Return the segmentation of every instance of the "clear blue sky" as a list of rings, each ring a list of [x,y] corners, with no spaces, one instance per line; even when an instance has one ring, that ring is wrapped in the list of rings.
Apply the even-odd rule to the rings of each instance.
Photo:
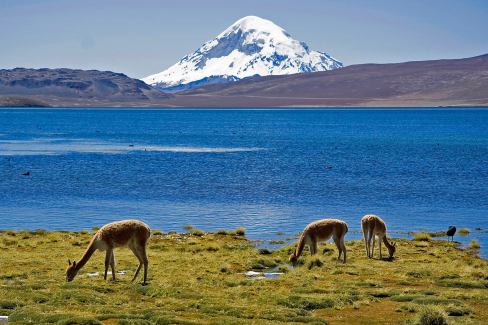
[[[0,5],[0,68],[27,67],[64,67],[118,71],[137,78],[163,70],[214,37],[236,20],[247,15],[256,15],[273,21],[288,31],[294,38],[307,43],[313,49],[327,52],[347,65],[370,62],[382,63],[441,58],[456,58],[473,56],[488,53],[488,0],[412,0],[408,1],[382,0],[336,0],[286,1],[248,0],[244,1],[220,0],[151,1],[99,0],[1,0]]]

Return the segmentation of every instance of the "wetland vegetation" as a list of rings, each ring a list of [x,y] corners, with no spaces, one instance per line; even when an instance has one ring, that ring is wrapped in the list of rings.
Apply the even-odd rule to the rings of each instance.
[[[0,231],[0,315],[8,315],[11,324],[251,324],[307,323],[312,324],[371,324],[379,321],[395,324],[426,324],[430,319],[444,320],[453,324],[479,324],[488,322],[488,261],[477,256],[479,245],[472,245],[464,250],[458,249],[457,243],[421,238],[416,240],[396,239],[397,251],[393,260],[367,259],[363,241],[346,241],[348,259],[346,264],[338,261],[335,245],[329,243],[320,245],[319,254],[311,257],[307,250],[294,268],[288,262],[288,257],[294,248],[293,244],[274,250],[258,248],[243,236],[244,229],[207,233],[191,227],[183,234],[154,231],[148,245],[149,269],[148,286],[129,282],[138,263],[129,249],[116,249],[115,254],[119,274],[116,282],[103,281],[104,253],[96,253],[74,281],[69,283],[64,280],[68,258],[79,260],[94,232]],[[284,274],[271,278],[248,276],[247,271],[265,272],[269,270]]]

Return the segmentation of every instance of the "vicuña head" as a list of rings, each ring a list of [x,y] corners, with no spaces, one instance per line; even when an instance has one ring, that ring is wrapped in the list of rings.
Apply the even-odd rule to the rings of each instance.
[[[76,261],[72,261],[74,262],[72,264],[70,260],[68,260],[68,263],[69,265],[66,271],[66,280],[69,282],[71,282],[74,278],[76,275],[78,271],[78,269],[76,269]]]
[[[112,271],[112,280],[115,280],[115,261],[113,251],[115,247],[128,246],[140,262],[132,281],[135,280],[142,266],[144,266],[144,285],[147,280],[147,275],[148,261],[146,253],[146,245],[150,235],[150,228],[143,222],[136,220],[123,220],[105,225],[97,231],[79,262],[68,260],[68,267],[66,270],[66,280],[69,282],[75,278],[79,270],[85,265],[96,250],[106,251],[104,278],[106,281],[109,264]]]
[[[347,224],[343,221],[336,219],[323,219],[311,223],[306,226],[298,242],[297,248],[294,253],[289,256],[289,261],[296,264],[300,255],[301,255],[305,245],[309,246],[312,255],[316,254],[318,249],[317,245],[319,241],[326,241],[332,237],[339,252],[338,258],[340,259],[343,253],[343,262],[346,263],[346,248],[344,242],[344,238],[348,230]]]
[[[389,257],[391,260],[394,256],[395,251],[396,253],[396,243],[392,241],[391,244],[392,245],[387,245],[387,248],[389,253]]]

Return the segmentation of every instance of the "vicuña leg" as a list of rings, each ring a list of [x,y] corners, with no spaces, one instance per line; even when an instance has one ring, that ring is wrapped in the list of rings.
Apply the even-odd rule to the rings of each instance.
[[[367,229],[363,228],[363,234],[365,246],[366,254],[367,252],[367,257],[369,257],[369,251],[368,238]]]
[[[379,252],[380,260],[382,259],[382,239],[383,239],[382,237],[378,237]]]
[[[343,262],[346,263],[346,255],[347,253],[344,241],[344,237],[342,237],[340,241],[341,251],[342,249],[343,255]]]
[[[337,248],[339,253],[338,257],[339,261],[341,257],[343,250],[342,252],[342,247],[341,247],[339,238],[338,238],[334,236],[333,239],[335,244]]]
[[[310,245],[311,255],[315,255],[317,253],[318,247],[317,240],[315,238],[311,238],[310,241],[311,241]]]
[[[373,257],[374,241],[374,236],[373,229],[369,229],[368,232],[368,257],[371,258]],[[373,242],[373,250],[372,247],[372,240]]]
[[[373,233],[372,239],[372,243],[371,254],[371,258],[374,258],[374,250],[376,237]]]
[[[145,284],[147,283],[147,279],[148,263],[148,259],[147,257],[145,245],[141,247],[141,256],[144,266],[144,278],[143,283]]]
[[[131,245],[129,247],[134,254],[137,258],[139,262],[139,265],[133,277],[132,282],[137,278],[138,274],[139,273],[141,268],[143,264],[142,258],[139,255],[139,253],[135,247]]]
[[[107,279],[107,275],[109,266],[111,261],[112,249],[113,248],[107,248],[106,253],[105,262],[104,279],[105,280]]]
[[[116,275],[115,266],[115,260],[113,251],[112,250],[111,256],[110,263],[112,274],[112,280],[114,281],[116,280],[115,273]]]

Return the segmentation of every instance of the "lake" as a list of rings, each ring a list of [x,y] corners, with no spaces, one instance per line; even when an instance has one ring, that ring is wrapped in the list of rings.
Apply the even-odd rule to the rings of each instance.
[[[472,231],[466,238],[457,234],[454,239],[465,243],[475,238],[481,242],[483,256],[488,256],[488,109],[292,109],[260,110],[55,109],[0,109],[0,229],[60,229],[71,230],[90,229],[118,219],[140,218],[156,229],[180,231],[188,223],[203,230],[246,228],[248,238],[266,240],[292,237],[312,220],[327,217],[341,218],[349,224],[349,239],[360,238],[360,218],[368,212],[383,217],[394,237],[407,237],[410,231],[441,231],[452,225]]]

